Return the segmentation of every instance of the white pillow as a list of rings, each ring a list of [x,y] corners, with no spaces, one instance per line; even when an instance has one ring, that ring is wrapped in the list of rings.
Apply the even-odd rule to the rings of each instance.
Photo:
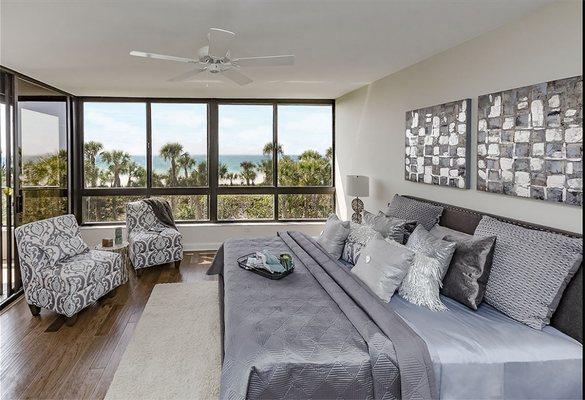
[[[414,258],[414,263],[403,280],[399,290],[399,294],[408,301],[414,304],[426,307],[434,311],[443,311],[447,309],[442,302],[439,295],[441,284],[442,265],[437,259],[429,257],[417,251]]]
[[[395,292],[411,267],[414,259],[415,253],[407,248],[403,245],[397,243],[391,239],[387,241],[380,237],[375,237],[368,242],[366,246],[362,249],[357,263],[351,271],[362,281],[384,302],[389,302]]]
[[[331,214],[328,218],[324,229],[317,241],[322,247],[336,259],[341,257],[345,243],[350,231],[350,221],[341,221],[335,214]]]

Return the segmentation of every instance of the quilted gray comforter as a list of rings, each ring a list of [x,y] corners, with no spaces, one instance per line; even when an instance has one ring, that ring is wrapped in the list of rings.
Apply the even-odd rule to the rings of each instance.
[[[433,369],[425,344],[398,315],[384,307],[374,295],[334,260],[312,238],[297,232],[282,232],[278,237],[226,240],[208,273],[224,273],[224,359],[221,381],[221,399],[422,399],[437,398]],[[281,280],[273,281],[239,268],[235,259],[243,255],[265,249],[277,254],[291,253],[295,261],[295,272]]]

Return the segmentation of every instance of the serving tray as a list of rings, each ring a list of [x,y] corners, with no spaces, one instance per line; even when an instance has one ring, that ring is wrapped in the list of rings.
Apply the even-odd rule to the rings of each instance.
[[[246,265],[248,257],[257,255],[255,253],[251,253],[238,258],[237,261],[238,265],[243,269],[253,272],[259,275],[272,280],[277,280],[281,279],[290,274],[294,271],[294,261],[292,267],[285,271],[281,273],[271,273],[265,269],[261,269],[250,267]]]

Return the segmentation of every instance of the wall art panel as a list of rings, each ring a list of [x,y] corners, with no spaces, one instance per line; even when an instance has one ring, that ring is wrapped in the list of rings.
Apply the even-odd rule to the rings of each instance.
[[[582,101],[583,89],[582,76],[552,81],[531,86],[480,96],[478,100],[478,173],[477,186],[478,190],[582,206],[582,191],[583,105]]]
[[[469,189],[470,167],[470,141],[471,128],[470,119],[471,99],[466,99],[411,111],[406,113],[405,179],[410,181],[465,189]]]

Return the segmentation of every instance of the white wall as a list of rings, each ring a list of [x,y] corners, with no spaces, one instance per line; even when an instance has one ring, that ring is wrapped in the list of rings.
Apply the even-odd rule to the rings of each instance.
[[[395,193],[408,194],[572,231],[582,233],[582,209],[569,206],[476,191],[476,169],[477,99],[479,95],[582,74],[582,5],[580,1],[560,1],[545,7],[530,15],[428,59],[343,96],[336,101],[336,143],[338,210],[341,216],[348,216],[351,212],[350,200],[343,192],[345,174],[361,174],[370,176],[370,197],[364,199],[366,208],[373,211],[383,208]],[[472,98],[472,174],[471,190],[459,190],[405,181],[403,176],[405,111],[464,98]]]
[[[292,230],[301,231],[313,236],[318,236],[323,229],[324,223],[318,222],[302,222],[297,223],[244,223],[222,224],[200,224],[178,225],[178,228],[184,236],[184,246],[185,250],[214,250],[218,249],[221,243],[227,239],[233,237],[247,237],[274,236],[280,231]],[[82,235],[87,244],[91,246],[101,242],[101,238],[113,238],[115,226],[87,226],[81,228]],[[125,227],[123,236],[126,237]]]

